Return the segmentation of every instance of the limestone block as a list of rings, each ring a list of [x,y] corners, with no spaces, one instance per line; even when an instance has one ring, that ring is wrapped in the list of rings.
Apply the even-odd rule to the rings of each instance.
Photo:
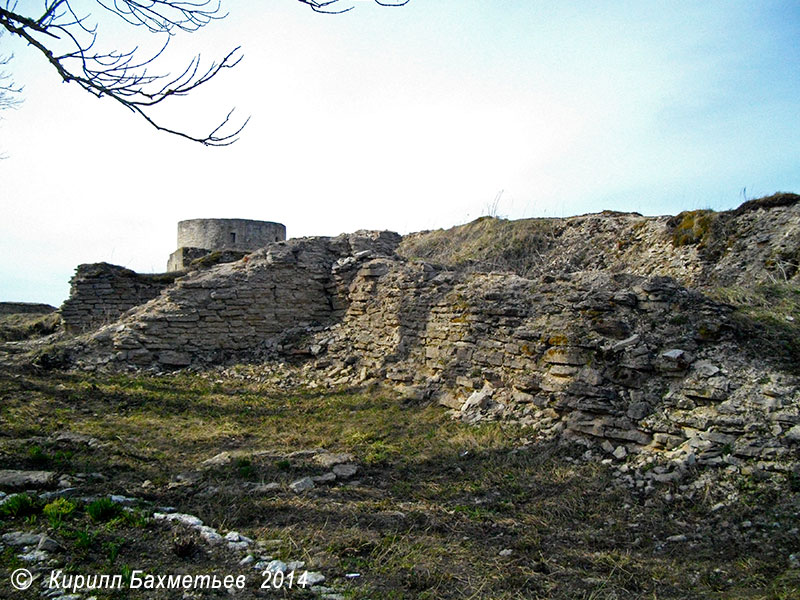
[[[189,366],[191,363],[191,357],[187,352],[183,352],[171,350],[163,351],[159,354],[158,361],[162,364],[166,366],[180,367]]]
[[[551,364],[570,365],[581,366],[587,364],[588,360],[588,356],[586,352],[578,348],[567,346],[557,346],[551,348],[546,351],[543,357],[544,361]]]

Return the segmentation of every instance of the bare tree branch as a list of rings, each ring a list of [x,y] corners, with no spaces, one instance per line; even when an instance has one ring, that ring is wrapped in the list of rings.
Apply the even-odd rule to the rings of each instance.
[[[172,36],[178,31],[193,32],[227,15],[221,14],[219,0],[95,0],[100,7],[131,25],[166,37],[160,50],[143,58],[138,47],[128,51],[98,49],[98,24],[87,14],[80,14],[73,8],[79,0],[44,0],[44,11],[33,13],[27,6],[33,2],[23,2],[29,12],[19,9],[17,0],[0,0],[0,28],[22,39],[44,57],[65,82],[73,82],[98,98],[109,97],[138,115],[155,128],[209,146],[224,146],[234,143],[249,120],[237,126],[231,119],[233,110],[229,111],[224,119],[205,135],[189,134],[161,124],[152,116],[151,109],[171,98],[188,94],[217,76],[222,70],[234,67],[243,59],[238,46],[222,59],[203,68],[200,55],[195,56],[180,74],[155,73],[150,70],[164,53]],[[298,0],[316,12],[338,14],[350,11],[353,6],[337,9],[339,0]],[[7,81],[9,76],[0,70],[0,109],[10,106],[19,89]],[[380,6],[404,6],[409,0],[387,2],[375,0]]]
[[[13,55],[0,57],[0,110],[2,110],[16,107],[21,101],[18,95],[22,92],[22,88],[14,83],[10,74],[2,69],[12,61]]]
[[[326,14],[341,14],[352,10],[355,6],[349,6],[349,7],[337,10],[327,8],[339,3],[339,0],[298,0],[302,3],[311,7],[314,12]],[[376,4],[386,7],[405,6],[410,0],[400,0],[397,2],[382,2],[379,0],[374,0]]]
[[[103,51],[96,49],[98,40],[97,25],[86,15],[76,13],[71,0],[47,0],[42,14],[23,14],[16,12],[17,4],[11,0],[0,3],[0,27],[24,40],[43,55],[65,82],[74,82],[98,98],[109,97],[140,116],[157,129],[209,146],[224,146],[235,142],[247,122],[237,125],[231,121],[232,111],[207,134],[197,135],[183,132],[159,123],[149,110],[173,96],[183,96],[211,80],[223,70],[236,66],[242,58],[239,47],[228,53],[222,60],[203,67],[200,55],[196,56],[178,76],[151,71],[166,49],[172,34],[177,30],[192,32],[225,15],[219,13],[219,4],[204,0],[192,1],[176,0],[97,0],[99,5],[132,25],[144,27],[149,32],[166,35],[164,44],[158,52],[142,57],[140,49]]]

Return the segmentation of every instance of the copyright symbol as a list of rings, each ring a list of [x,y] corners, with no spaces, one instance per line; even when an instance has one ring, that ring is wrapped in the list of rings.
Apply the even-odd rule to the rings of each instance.
[[[11,576],[11,583],[14,588],[21,591],[26,590],[33,584],[33,575],[26,569],[22,568],[14,571]]]

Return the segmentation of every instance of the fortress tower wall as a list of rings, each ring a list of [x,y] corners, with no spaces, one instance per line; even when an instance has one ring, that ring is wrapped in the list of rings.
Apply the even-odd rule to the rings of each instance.
[[[270,243],[286,240],[286,227],[280,223],[242,219],[192,219],[178,222],[177,248],[200,248],[214,251],[223,250],[233,250],[249,252],[256,250]]]

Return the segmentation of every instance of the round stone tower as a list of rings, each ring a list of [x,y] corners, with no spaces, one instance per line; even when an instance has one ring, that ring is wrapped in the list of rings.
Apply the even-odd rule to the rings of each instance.
[[[192,219],[180,221],[178,225],[178,248],[187,247],[200,248],[214,251],[223,250],[233,250],[251,252],[268,244],[274,242],[286,240],[286,230],[283,224],[271,222],[242,219]]]
[[[233,253],[252,252],[270,243],[284,241],[286,237],[286,230],[283,224],[272,222],[243,219],[191,219],[178,222],[177,249],[170,257],[168,264],[168,271],[176,271],[186,268],[191,261],[211,252],[229,251]]]

